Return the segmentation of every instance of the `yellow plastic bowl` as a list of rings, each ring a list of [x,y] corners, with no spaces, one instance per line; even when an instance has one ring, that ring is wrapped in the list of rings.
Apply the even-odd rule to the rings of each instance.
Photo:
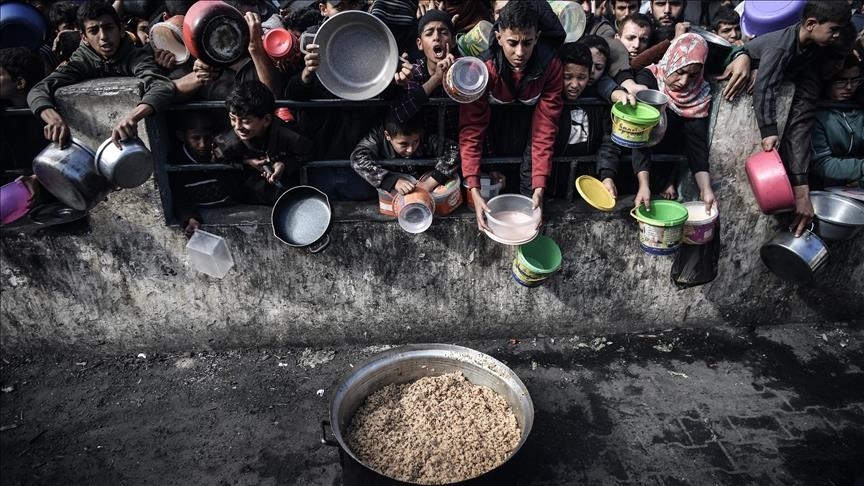
[[[601,181],[593,177],[584,175],[576,178],[575,185],[577,190],[583,199],[596,209],[603,211],[611,211],[614,209],[616,202],[603,185]]]

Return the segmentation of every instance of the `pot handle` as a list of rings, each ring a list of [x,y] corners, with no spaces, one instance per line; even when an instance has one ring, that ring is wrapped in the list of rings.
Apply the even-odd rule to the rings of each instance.
[[[321,420],[321,437],[320,442],[324,445],[335,447],[339,447],[338,442],[334,440],[327,437],[327,428],[332,428],[329,420]]]
[[[300,47],[300,51],[304,54],[308,54],[308,51],[306,50],[306,46],[311,43],[315,42],[316,33],[309,32],[305,32],[301,34],[299,41]],[[306,40],[311,38],[311,42]]]
[[[312,244],[308,247],[310,252],[314,254],[318,253],[324,250],[329,244],[331,240],[329,234],[325,234],[323,238]]]
[[[635,207],[630,210],[630,215],[635,219],[638,221],[643,222],[641,218],[639,216],[637,212],[637,208]]]

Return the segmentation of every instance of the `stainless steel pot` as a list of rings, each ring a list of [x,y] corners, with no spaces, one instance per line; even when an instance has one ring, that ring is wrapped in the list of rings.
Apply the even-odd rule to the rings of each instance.
[[[824,267],[828,260],[829,254],[827,246],[816,234],[808,230],[798,238],[791,232],[784,230],[779,232],[761,247],[760,254],[765,265],[776,275],[782,279],[796,283],[808,283],[816,273]]]
[[[827,240],[847,240],[853,238],[864,225],[864,205],[854,200],[830,192],[820,191],[812,191],[810,196],[815,212],[815,232],[821,237]]]
[[[33,160],[33,171],[42,186],[67,206],[80,211],[87,211],[106,198],[111,189],[110,182],[98,173],[95,166],[95,154],[91,149],[78,140],[73,138],[68,146],[62,149],[57,145],[53,143],[44,148]]]
[[[142,185],[153,174],[153,160],[151,152],[138,137],[120,141],[122,149],[117,147],[110,138],[102,143],[96,152],[95,161],[98,172],[116,186],[122,188],[134,188]]]
[[[534,414],[533,404],[527,389],[517,375],[503,363],[479,351],[459,346],[443,344],[416,344],[392,349],[373,357],[365,363],[360,365],[342,381],[336,390],[330,405],[330,420],[322,423],[323,433],[329,424],[335,441],[322,436],[322,443],[340,447],[344,484],[406,484],[387,477],[365,465],[348,446],[344,435],[357,409],[369,395],[387,385],[410,382],[426,376],[436,376],[457,371],[462,373],[471,383],[488,387],[503,397],[512,409],[522,434],[520,441],[501,466],[480,476],[457,484],[507,484],[514,481],[514,475],[507,473],[507,465],[525,443],[532,429]]]

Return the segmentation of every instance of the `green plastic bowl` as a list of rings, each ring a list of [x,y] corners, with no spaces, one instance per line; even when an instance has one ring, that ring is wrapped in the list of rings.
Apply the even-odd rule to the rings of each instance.
[[[529,243],[519,246],[517,252],[518,263],[530,272],[541,275],[552,274],[560,268],[562,261],[562,253],[556,242],[545,236],[541,235]]]
[[[659,110],[645,103],[638,102],[635,107],[631,105],[625,105],[622,103],[615,103],[612,108],[612,114],[617,117],[628,122],[639,125],[656,125],[660,119],[660,114]]]
[[[652,200],[650,204],[650,211],[646,211],[644,205],[640,205],[638,208],[631,211],[632,216],[639,221],[653,226],[664,227],[672,227],[684,224],[688,218],[689,213],[686,207],[682,204],[675,201],[661,200]]]

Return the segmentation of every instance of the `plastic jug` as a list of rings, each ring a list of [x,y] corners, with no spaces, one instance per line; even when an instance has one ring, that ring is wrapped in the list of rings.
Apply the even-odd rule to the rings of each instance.
[[[223,237],[197,229],[186,245],[187,253],[191,266],[198,271],[219,279],[224,277],[234,264],[233,258],[226,242]]]

